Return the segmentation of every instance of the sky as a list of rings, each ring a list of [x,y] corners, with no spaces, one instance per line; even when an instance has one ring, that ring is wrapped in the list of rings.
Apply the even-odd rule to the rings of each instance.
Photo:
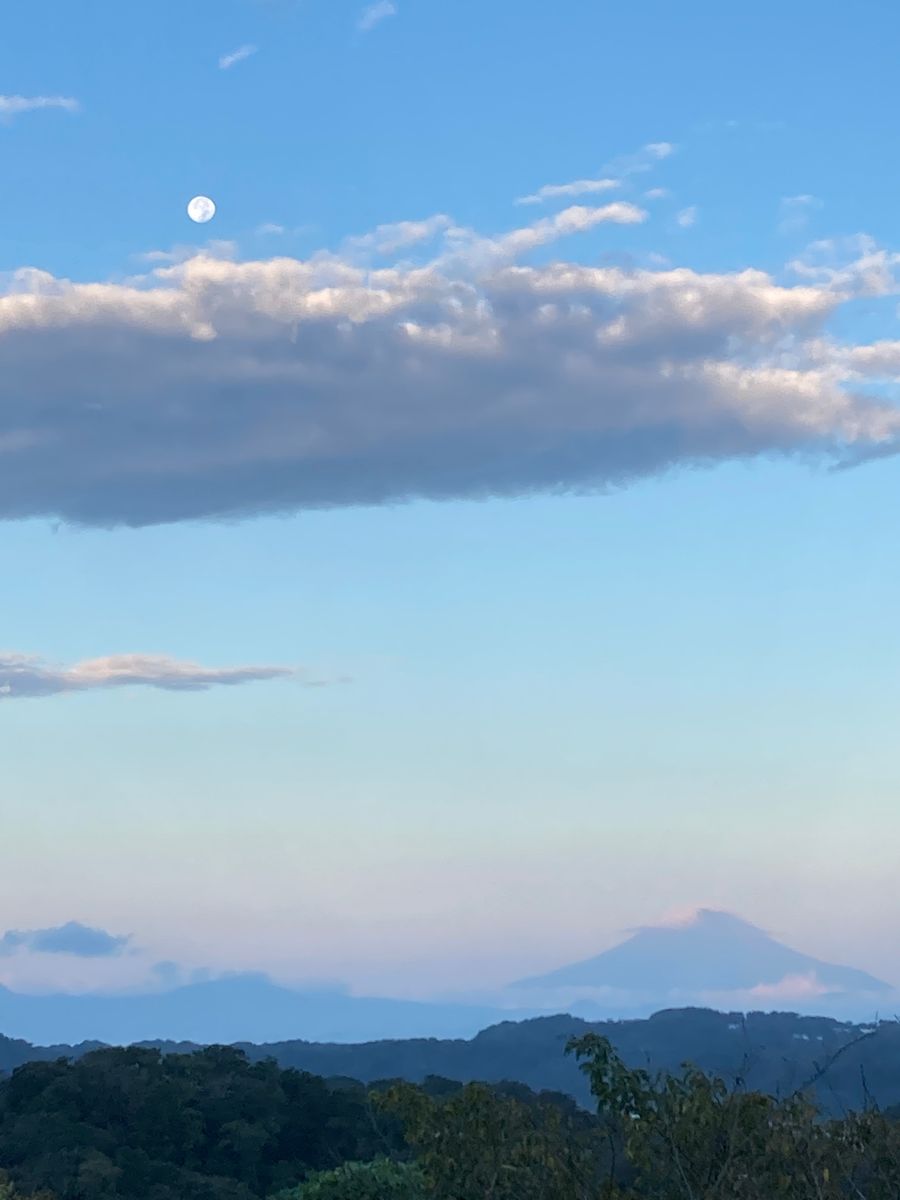
[[[0,888],[0,982],[25,988],[123,986],[164,960],[206,970],[263,970],[284,981],[341,980],[360,992],[426,996],[519,978],[597,953],[671,909],[700,904],[737,913],[807,953],[900,982],[896,887],[900,572],[896,528],[900,266],[897,45],[900,13],[891,3],[637,3],[305,0],[159,0],[155,5],[34,0],[5,14],[0,60],[0,545],[7,570],[0,617],[0,802],[7,842]],[[61,953],[29,934],[78,922],[130,940],[138,954]],[[185,206],[197,194],[215,199],[215,219],[193,225]]]

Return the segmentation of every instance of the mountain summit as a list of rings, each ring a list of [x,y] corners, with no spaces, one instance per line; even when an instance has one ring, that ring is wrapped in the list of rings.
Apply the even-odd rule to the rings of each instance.
[[[894,991],[890,985],[856,968],[832,965],[789,948],[753,924],[727,912],[700,907],[687,921],[642,927],[623,943],[589,959],[514,983],[512,988],[573,991],[614,989],[640,994],[751,992],[764,996],[781,989],[787,997],[791,980],[806,994],[884,993]]]

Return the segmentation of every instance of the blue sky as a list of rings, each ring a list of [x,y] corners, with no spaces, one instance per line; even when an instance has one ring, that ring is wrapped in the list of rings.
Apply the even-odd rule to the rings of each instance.
[[[128,934],[153,957],[415,994],[516,977],[598,951],[671,907],[701,903],[736,911],[804,950],[900,982],[895,891],[899,574],[895,549],[898,193],[894,6],[662,4],[441,4],[407,0],[365,22],[365,4],[328,0],[133,5],[34,0],[7,15],[0,55],[0,97],[17,98],[1,128],[0,315],[0,539],[8,572],[2,614],[10,687],[0,707],[4,815],[17,847],[0,880],[4,929],[37,929],[76,920]],[[23,985],[115,981],[88,966],[18,954],[0,959],[0,980]],[[542,187],[603,178],[617,186],[517,205]],[[184,206],[198,192],[218,203],[211,225],[191,225]],[[430,243],[407,227],[370,231],[434,218]],[[534,225],[568,211],[573,234]],[[875,453],[873,462],[835,472],[834,463]],[[502,236],[532,227],[515,249]]]

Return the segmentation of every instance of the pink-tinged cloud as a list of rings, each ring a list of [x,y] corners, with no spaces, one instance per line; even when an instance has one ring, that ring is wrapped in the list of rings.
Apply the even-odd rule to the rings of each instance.
[[[5,653],[0,655],[0,699],[31,698],[128,686],[144,686],[173,691],[202,691],[217,686],[228,686],[279,678],[296,678],[309,686],[324,682],[308,678],[295,667],[258,665],[214,668],[165,656],[132,654],[111,656],[82,661],[69,667],[51,666],[35,656]]]
[[[829,986],[819,980],[814,970],[804,974],[790,974],[773,984],[760,983],[749,990],[749,995],[763,999],[798,1000],[822,996],[840,990]]]

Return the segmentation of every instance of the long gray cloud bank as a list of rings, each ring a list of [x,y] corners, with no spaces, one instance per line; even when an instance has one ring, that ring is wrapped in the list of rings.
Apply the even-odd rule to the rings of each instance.
[[[86,660],[69,667],[52,666],[33,656],[0,652],[0,699],[35,698],[61,694],[139,685],[172,691],[204,691],[216,686],[229,686],[277,678],[301,677],[296,669],[277,666],[246,666],[227,668],[211,668],[162,656],[129,654]],[[311,684],[317,681],[303,680]]]
[[[813,452],[839,459],[891,449],[900,431],[900,412],[883,396],[900,372],[900,341],[854,346],[827,336],[826,321],[852,298],[894,291],[895,258],[866,244],[850,265],[798,264],[797,285],[783,285],[759,270],[720,275],[686,269],[632,270],[562,261],[522,266],[520,258],[560,237],[609,223],[626,226],[647,216],[632,204],[617,202],[598,208],[574,207],[492,240],[458,228],[445,218],[403,224],[392,246],[438,237],[433,258],[417,264],[364,260],[366,238],[337,255],[235,262],[201,253],[126,283],[72,283],[29,268],[12,274],[0,299],[0,518],[52,517],[86,525],[132,525],[408,500],[513,496],[535,492],[599,490],[666,470],[758,455]]]

